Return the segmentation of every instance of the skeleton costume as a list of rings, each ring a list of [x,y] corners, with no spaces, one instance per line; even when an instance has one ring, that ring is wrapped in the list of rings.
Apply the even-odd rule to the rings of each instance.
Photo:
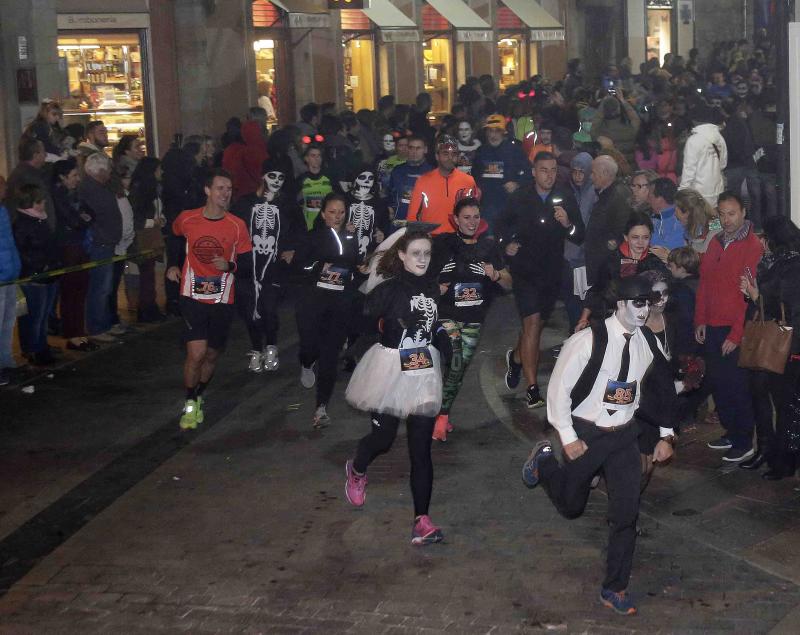
[[[380,230],[386,236],[389,232],[389,223],[388,210],[384,202],[375,195],[377,184],[374,172],[370,169],[362,169],[353,181],[351,189],[347,196],[347,215],[346,224],[355,225],[360,257],[364,258],[373,251],[377,242],[374,237],[375,231]]]

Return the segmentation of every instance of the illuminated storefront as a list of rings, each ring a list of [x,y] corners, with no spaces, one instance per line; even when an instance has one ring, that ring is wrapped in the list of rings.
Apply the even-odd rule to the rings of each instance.
[[[673,4],[671,0],[647,0],[647,13],[646,59],[657,59],[662,65],[665,55],[673,51]]]
[[[452,57],[453,45],[450,24],[432,5],[425,4],[422,8],[423,38],[423,72],[424,90],[431,95],[433,113],[441,113],[450,111],[454,88],[452,84]]]
[[[340,14],[342,35],[344,88],[344,108],[355,112],[361,109],[376,109],[376,90],[375,49],[374,36],[369,18],[361,10],[341,10]]]
[[[286,77],[288,63],[286,42],[288,38],[285,26],[285,13],[281,12],[273,3],[266,0],[254,0],[252,8],[252,12],[255,35],[254,43],[256,85],[258,97],[258,104],[267,110],[270,123],[283,123],[291,119],[293,110],[291,84]]]

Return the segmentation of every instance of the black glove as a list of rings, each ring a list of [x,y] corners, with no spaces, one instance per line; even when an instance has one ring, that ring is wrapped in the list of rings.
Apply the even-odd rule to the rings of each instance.
[[[434,334],[433,340],[433,344],[439,352],[442,359],[443,366],[449,366],[450,364],[453,352],[450,336],[441,324]]]

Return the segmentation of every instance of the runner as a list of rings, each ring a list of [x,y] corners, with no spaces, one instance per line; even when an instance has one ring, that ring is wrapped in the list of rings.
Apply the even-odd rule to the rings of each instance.
[[[480,336],[482,323],[490,304],[495,283],[506,289],[511,289],[511,277],[505,267],[501,251],[496,242],[485,235],[488,225],[481,218],[480,203],[477,199],[469,197],[460,200],[455,207],[453,220],[458,232],[438,234],[434,239],[434,271],[439,271],[439,284],[443,295],[438,302],[441,324],[449,335],[453,352],[443,384],[443,396],[441,409],[436,419],[433,438],[440,441],[446,441],[448,432],[452,431],[453,427],[449,420],[449,411],[460,389],[467,368],[473,356]]]
[[[313,419],[313,428],[321,428],[331,424],[327,409],[336,381],[338,356],[346,339],[348,322],[352,319],[356,291],[353,274],[361,263],[354,225],[345,225],[346,203],[345,197],[338,193],[330,193],[322,201],[322,210],[313,230],[309,233],[297,255],[300,262],[309,274],[309,283],[297,303],[296,316],[299,338],[299,358],[301,365],[301,383],[304,388],[311,388],[316,384],[316,407]]]
[[[277,337],[279,325],[278,310],[282,282],[287,268],[293,261],[296,249],[306,233],[305,221],[297,203],[283,191],[286,175],[276,164],[269,160],[264,163],[262,180],[258,192],[242,197],[231,210],[246,223],[252,237],[253,249],[250,257],[245,262],[252,275],[252,284],[239,285],[236,305],[247,327],[251,342],[249,368],[250,372],[275,371],[279,365],[279,353],[277,345]]]
[[[408,211],[412,192],[418,178],[432,169],[431,165],[426,162],[427,144],[422,137],[413,135],[408,137],[407,148],[407,158],[406,162],[394,168],[390,175],[387,196],[390,211],[390,215],[396,226],[399,226],[407,220],[415,220],[415,218],[408,219]]]
[[[323,149],[315,143],[308,146],[303,153],[303,159],[308,171],[300,176],[300,199],[308,231],[312,229],[320,212],[322,200],[334,190],[333,179],[324,171],[323,158]]]
[[[406,419],[408,442],[411,465],[410,480],[415,512],[411,543],[419,546],[442,541],[443,533],[428,516],[433,480],[431,449],[434,421],[441,405],[442,391],[440,357],[449,357],[449,338],[442,328],[437,329],[437,301],[439,290],[436,282],[426,276],[431,258],[432,243],[428,234],[417,231],[407,231],[384,255],[379,265],[379,274],[391,277],[376,287],[367,298],[366,312],[378,325],[381,341],[372,346],[355,369],[346,391],[347,400],[354,407],[372,413],[372,431],[359,441],[355,458],[346,462],[347,479],[345,489],[347,500],[355,506],[363,506],[366,497],[367,469],[374,459],[391,448],[401,419]]]
[[[226,343],[233,314],[234,290],[234,275],[240,255],[251,251],[252,247],[247,228],[241,219],[227,212],[232,194],[232,178],[222,169],[211,172],[206,182],[205,191],[207,198],[206,207],[183,211],[175,220],[172,227],[175,235],[185,237],[187,242],[186,258],[182,270],[173,264],[167,271],[167,279],[180,284],[180,307],[185,326],[183,339],[186,344],[187,352],[184,368],[184,383],[186,391],[186,401],[179,425],[184,430],[196,428],[203,420],[203,394],[214,373],[216,362]]]
[[[634,615],[637,610],[627,591],[636,539],[636,521],[639,509],[641,467],[637,439],[640,431],[633,418],[640,401],[640,384],[654,358],[655,340],[641,329],[647,319],[652,296],[652,283],[644,277],[635,276],[622,279],[615,283],[616,312],[610,318],[569,338],[561,351],[552,374],[547,393],[548,420],[558,432],[567,462],[560,466],[547,439],[535,446],[523,467],[522,476],[526,486],[535,487],[540,481],[557,510],[568,519],[579,518],[586,506],[593,477],[602,469],[607,484],[609,532],[606,575],[600,592],[601,603],[624,615]],[[660,428],[661,441],[656,446],[652,460],[662,463],[671,457],[674,438],[671,428]],[[671,385],[659,389],[675,390]]]

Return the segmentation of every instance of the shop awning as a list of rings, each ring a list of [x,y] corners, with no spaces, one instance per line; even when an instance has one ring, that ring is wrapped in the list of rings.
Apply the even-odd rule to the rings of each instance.
[[[320,13],[327,13],[328,11],[326,0],[269,0],[274,4],[288,13],[305,13],[309,14]]]
[[[474,11],[461,0],[427,0],[427,2],[443,16],[444,16],[451,25],[458,30],[465,30],[470,29],[491,31],[491,26],[486,22]]]
[[[532,0],[502,0],[505,5],[523,21],[526,25],[532,29],[563,29],[564,27],[539,4]]]
[[[416,28],[416,23],[396,7],[388,0],[370,0],[370,7],[362,10],[373,23],[381,29],[402,28]]]

